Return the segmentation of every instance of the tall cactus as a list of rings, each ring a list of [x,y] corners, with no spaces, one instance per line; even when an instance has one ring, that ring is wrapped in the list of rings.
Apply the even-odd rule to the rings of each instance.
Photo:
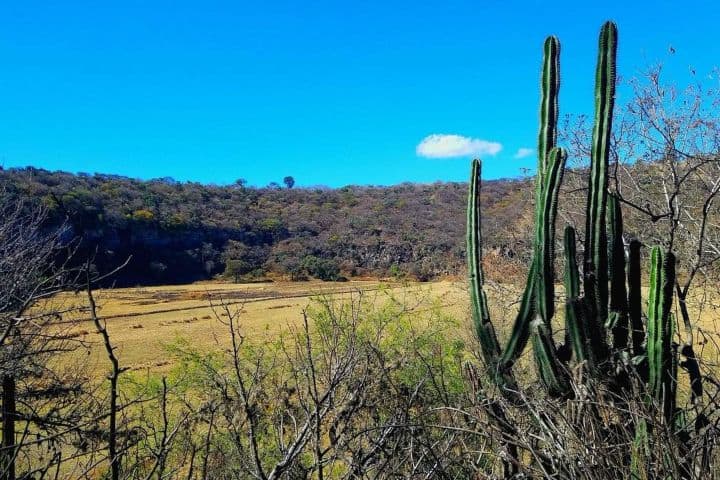
[[[645,332],[642,315],[641,280],[641,241],[634,239],[629,243],[628,254],[627,272],[628,286],[628,310],[630,323],[633,354],[637,356],[643,355],[645,351],[644,344]]]
[[[506,392],[518,387],[512,373],[513,365],[530,340],[539,377],[550,396],[572,395],[567,366],[585,364],[593,380],[616,386],[631,381],[626,369],[636,365],[636,371],[645,385],[645,398],[652,399],[662,407],[663,417],[669,425],[674,418],[676,410],[677,351],[673,343],[673,321],[670,311],[674,295],[675,261],[674,253],[654,247],[651,254],[650,287],[647,317],[642,314],[640,242],[632,239],[626,256],[623,234],[622,209],[618,198],[608,193],[608,169],[615,90],[615,69],[617,46],[617,27],[608,21],[600,31],[595,92],[595,121],[593,131],[585,226],[582,282],[576,259],[576,233],[572,227],[566,227],[564,235],[565,269],[565,344],[558,347],[553,340],[555,235],[558,198],[567,156],[564,150],[556,146],[558,109],[560,43],[554,36],[545,40],[541,82],[540,127],[538,142],[538,165],[535,190],[533,254],[518,313],[503,349],[491,320],[483,285],[480,197],[480,161],[473,160],[468,202],[467,223],[467,247],[473,321],[484,359],[493,373],[492,378]],[[618,360],[632,358],[632,363]]]
[[[615,352],[626,351],[647,367],[648,392],[672,414],[674,394],[672,337],[673,333],[668,308],[673,297],[674,259],[672,253],[653,249],[650,302],[646,330],[643,321],[640,286],[640,243],[631,241],[627,260],[623,240],[622,210],[617,198],[608,194],[608,170],[612,119],[615,91],[615,66],[617,47],[617,27],[608,21],[600,31],[595,93],[595,112],[586,216],[583,275],[580,283],[575,256],[575,230],[567,227],[564,236],[565,256],[566,328],[565,345],[559,348],[554,344],[551,324],[554,314],[555,256],[554,245],[558,198],[567,156],[564,150],[556,146],[560,77],[559,60],[560,44],[555,36],[545,40],[541,80],[540,127],[538,138],[538,166],[535,195],[535,222],[532,259],[518,313],[504,348],[500,343],[491,320],[483,285],[480,198],[480,161],[473,161],[468,202],[467,244],[473,321],[484,359],[493,372],[495,381],[505,389],[516,384],[511,371],[514,363],[531,339],[539,376],[551,395],[569,394],[564,364],[570,360],[593,367],[607,364]],[[612,375],[611,369],[604,369],[601,375]]]
[[[608,304],[608,270],[606,216],[609,156],[612,120],[615,92],[615,80],[617,41],[617,29],[614,23],[608,21],[601,29],[599,40],[599,49],[596,70],[595,103],[595,120],[592,138],[590,176],[586,214],[584,269],[584,292],[589,310],[588,320],[591,324],[591,331],[598,332],[607,318]],[[607,351],[603,344],[596,351],[604,357]],[[599,342],[605,340],[598,337]]]
[[[650,392],[654,398],[662,407],[665,420],[670,423],[674,414],[675,405],[676,369],[672,344],[673,332],[673,321],[671,312],[675,274],[675,258],[672,252],[664,252],[658,246],[652,248],[651,255],[650,286],[648,305],[647,336],[647,352],[649,375],[648,384]]]
[[[564,390],[561,370],[552,338],[551,321],[554,314],[554,246],[558,196],[563,177],[567,155],[564,150],[555,147],[557,132],[559,80],[559,43],[556,37],[549,37],[544,43],[544,55],[541,83],[540,129],[538,139],[538,171],[535,196],[536,212],[535,233],[533,245],[533,257],[521,303],[509,341],[501,352],[495,331],[490,319],[483,287],[480,199],[480,162],[475,160],[472,167],[467,217],[467,246],[473,316],[476,334],[480,342],[483,356],[497,381],[506,390],[513,388],[514,381],[510,372],[512,365],[525,348],[531,336],[541,376],[551,390],[558,393]],[[542,326],[533,326],[533,322],[541,322]]]
[[[473,160],[472,165],[467,213],[467,245],[471,299],[471,308],[475,332],[479,340],[483,355],[487,363],[495,368],[500,352],[500,348],[495,331],[490,319],[486,295],[482,287],[484,280],[482,261],[481,210],[479,204],[480,200],[481,176],[481,163],[477,160]]]
[[[536,295],[537,309],[536,314],[530,325],[534,353],[541,379],[553,396],[561,395],[568,391],[569,387],[552,338],[551,321],[554,311],[554,253],[555,223],[559,190],[562,182],[567,154],[563,149],[555,147],[549,153],[539,211],[535,221],[540,225],[535,260],[537,266]]]
[[[608,199],[608,216],[607,220],[608,230],[608,242],[610,297],[609,302],[608,327],[612,330],[613,348],[623,350],[628,347],[628,297],[626,285],[626,277],[625,266],[626,262],[623,235],[623,225],[622,214],[619,201],[615,195],[610,195]]]
[[[537,314],[545,323],[548,327],[554,314],[554,285],[555,281],[554,270],[554,256],[555,228],[557,213],[557,204],[559,193],[563,178],[567,156],[566,150],[555,146],[548,154],[544,185],[538,201],[539,207],[536,217],[536,221],[538,225],[537,231],[535,259],[537,266],[537,284],[536,292]]]
[[[553,266],[554,254],[555,220],[557,208],[557,196],[564,172],[566,153],[562,150],[556,152],[556,157],[551,156],[557,141],[557,125],[559,114],[560,66],[559,62],[560,50],[559,40],[554,36],[549,36],[544,43],[541,83],[540,127],[538,137],[538,162],[536,184],[536,219],[534,257],[537,264],[537,280],[535,297],[537,305],[537,312],[549,327],[554,311],[554,270]]]
[[[535,197],[535,236],[533,244],[533,256],[518,314],[517,314],[511,336],[502,353],[499,363],[502,369],[509,370],[524,349],[530,337],[530,325],[536,315],[540,315],[549,331],[551,319],[554,313],[554,271],[553,267],[554,251],[555,221],[557,209],[557,197],[564,172],[566,153],[562,150],[557,152],[555,163],[551,158],[551,153],[556,144],[559,109],[560,68],[559,64],[560,44],[556,37],[550,36],[545,40],[543,50],[543,63],[541,77],[540,125],[538,137],[538,155]]]

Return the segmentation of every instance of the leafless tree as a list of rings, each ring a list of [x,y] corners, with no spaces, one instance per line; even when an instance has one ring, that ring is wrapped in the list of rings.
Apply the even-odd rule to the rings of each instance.
[[[2,380],[2,419],[3,423],[0,478],[15,479],[17,458],[26,453],[18,448],[20,444],[27,443],[30,436],[41,438],[45,433],[49,442],[63,428],[66,420],[57,416],[55,410],[46,408],[48,403],[63,404],[78,391],[78,378],[67,371],[51,371],[46,364],[50,357],[77,347],[79,343],[66,336],[67,330],[58,324],[58,320],[66,310],[62,304],[47,308],[51,298],[74,282],[77,272],[67,266],[66,260],[72,255],[72,246],[63,241],[64,229],[46,229],[44,223],[46,216],[44,210],[24,202],[15,200],[3,188],[0,192],[0,299],[0,360]],[[38,470],[46,469],[48,465],[35,465]],[[40,440],[34,439],[32,443],[37,444]]]
[[[275,340],[250,340],[243,334],[242,307],[235,308],[214,299],[217,319],[227,325],[231,342],[222,356],[200,353],[187,344],[177,353],[194,362],[193,384],[192,419],[185,422],[190,434],[174,438],[193,454],[183,455],[188,479],[230,478],[286,479],[315,478],[466,478],[483,470],[483,433],[474,432],[467,414],[460,407],[467,398],[461,376],[460,345],[445,346],[446,337],[437,325],[448,326],[446,318],[433,327],[413,327],[409,319],[416,316],[428,321],[433,314],[390,300],[394,306],[380,314],[359,294],[343,301],[319,299],[286,334]],[[399,321],[407,330],[397,331]]]

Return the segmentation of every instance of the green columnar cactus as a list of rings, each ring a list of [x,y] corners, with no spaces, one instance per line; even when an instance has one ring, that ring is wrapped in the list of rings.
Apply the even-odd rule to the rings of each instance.
[[[565,260],[564,281],[565,293],[567,300],[565,304],[565,323],[566,327],[565,346],[578,363],[586,362],[592,365],[591,351],[588,347],[589,333],[586,328],[587,324],[585,319],[584,304],[580,297],[580,282],[576,257],[576,236],[574,228],[567,225],[564,232],[564,246]]]
[[[540,315],[549,331],[551,318],[554,314],[554,271],[552,264],[554,257],[554,244],[557,197],[563,174],[566,155],[564,151],[557,152],[560,162],[554,168],[550,157],[557,140],[558,100],[560,81],[559,61],[560,47],[558,39],[552,35],[545,40],[541,81],[540,126],[538,138],[538,156],[535,199],[535,237],[533,245],[533,258],[528,275],[519,311],[515,321],[511,336],[499,360],[499,368],[505,371],[510,369],[527,344],[530,334],[530,324],[536,316]]]
[[[538,225],[536,242],[537,286],[536,292],[537,314],[545,323],[548,327],[554,314],[554,254],[555,228],[557,213],[557,201],[564,174],[567,155],[564,149],[555,147],[550,151],[547,160],[547,169],[545,175],[545,183],[538,202],[540,207],[536,216],[536,221]]]
[[[627,268],[628,290],[628,310],[630,322],[632,345],[632,353],[637,356],[643,355],[645,352],[644,344],[645,336],[645,332],[642,315],[641,280],[641,241],[634,239],[629,243],[629,248]]]
[[[648,388],[653,397],[662,407],[665,420],[670,423],[674,414],[675,406],[676,372],[676,357],[672,343],[674,322],[671,313],[675,275],[675,256],[670,252],[663,252],[660,247],[653,247],[651,254],[650,287],[648,305],[647,334],[647,353],[649,374],[648,381]]]
[[[570,390],[570,386],[568,377],[563,365],[561,363],[551,333],[540,317],[537,317],[531,324],[532,343],[535,362],[541,379],[549,395],[553,397],[565,396]]]
[[[536,220],[540,227],[538,231],[536,262],[537,268],[537,287],[536,292],[537,308],[535,317],[531,323],[531,333],[536,362],[542,380],[552,395],[561,395],[569,389],[564,370],[560,362],[552,337],[550,323],[554,310],[554,252],[555,222],[557,211],[557,202],[567,155],[563,149],[555,147],[549,153],[541,204]]]
[[[554,256],[555,220],[557,208],[556,201],[564,170],[566,155],[564,151],[557,151],[560,163],[553,162],[552,151],[556,146],[559,109],[560,68],[559,64],[560,44],[556,37],[552,36],[547,38],[544,44],[544,55],[541,82],[540,129],[538,137],[538,172],[536,180],[536,219],[534,257],[537,266],[536,277],[536,294],[537,312],[549,327],[554,311],[554,270],[553,266]]]
[[[502,353],[500,360],[500,367],[504,369],[510,369],[527,344],[530,333],[529,325],[532,320],[535,310],[535,291],[537,266],[534,260],[531,263],[526,282],[525,290],[521,299],[520,307],[513,326],[510,337]]]
[[[482,261],[481,226],[480,191],[481,163],[475,159],[472,163],[472,169],[470,181],[470,191],[468,199],[467,220],[467,248],[469,264],[469,273],[473,323],[484,356],[487,362],[494,366],[500,354],[500,348],[494,328],[490,320],[486,295],[482,288],[484,277]]]
[[[608,272],[606,216],[609,154],[615,91],[615,73],[617,42],[617,29],[614,23],[608,22],[601,28],[596,73],[595,100],[595,120],[592,138],[590,178],[586,211],[585,251],[584,258],[584,292],[589,312],[588,320],[591,324],[590,328],[591,332],[598,332],[607,319],[608,303]],[[606,339],[599,337],[596,351],[599,361],[606,359],[607,349],[602,343]]]
[[[628,344],[628,297],[626,283],[625,262],[626,264],[623,236],[623,223],[620,205],[615,195],[610,195],[608,199],[608,243],[610,295],[609,306],[608,327],[612,330],[613,348],[621,350],[626,349]]]
[[[466,238],[471,298],[471,309],[475,333],[479,341],[482,355],[495,382],[502,387],[503,392],[517,391],[514,380],[508,369],[501,368],[500,360],[501,352],[500,347],[494,327],[491,321],[487,303],[487,298],[483,288],[484,282],[484,274],[482,264],[482,241],[480,195],[481,183],[481,161],[473,160],[472,164],[467,214],[467,234]]]
[[[547,169],[547,163],[546,159],[552,149],[556,145],[557,135],[557,121],[559,114],[559,104],[560,72],[559,67],[560,43],[556,36],[550,36],[544,41],[543,56],[543,64],[541,78],[540,130],[538,137],[538,180],[535,187],[541,190]]]
[[[591,369],[608,363],[619,352],[627,352],[648,369],[648,391],[664,406],[669,419],[674,409],[675,353],[672,348],[673,331],[668,310],[673,298],[674,258],[672,254],[653,250],[650,303],[647,324],[647,340],[643,321],[640,282],[640,243],[632,240],[626,261],[623,240],[622,212],[618,198],[608,194],[608,165],[615,86],[615,66],[617,47],[617,29],[611,21],[601,28],[595,88],[595,115],[586,218],[585,245],[582,290],[576,262],[575,229],[565,228],[564,243],[565,248],[566,344],[558,349],[553,340],[551,322],[554,315],[554,247],[558,197],[566,162],[566,152],[555,146],[558,114],[559,68],[560,43],[554,36],[545,41],[541,82],[540,123],[533,256],[519,310],[505,347],[501,346],[491,320],[483,285],[480,198],[480,161],[473,161],[467,215],[467,241],[473,320],[483,356],[499,385],[506,388],[516,385],[512,373],[513,364],[531,339],[540,378],[551,395],[569,394],[565,364],[572,359],[576,364],[587,363]],[[612,369],[601,369],[592,375],[613,375]],[[612,343],[608,345],[608,333],[612,333]]]
[[[580,297],[580,283],[576,255],[576,233],[574,227],[567,225],[564,231],[564,242],[563,240],[565,259],[564,284],[566,297],[572,299]]]
[[[540,378],[550,396],[571,396],[568,367],[585,364],[587,373],[584,377],[613,386],[626,387],[631,378],[627,369],[635,368],[645,386],[646,397],[661,406],[666,423],[670,425],[676,416],[677,350],[673,343],[673,320],[670,312],[674,294],[675,258],[672,252],[664,252],[658,247],[653,248],[651,257],[650,290],[647,317],[642,314],[640,242],[632,239],[626,259],[623,237],[622,210],[618,198],[608,193],[608,166],[615,87],[615,67],[617,44],[617,28],[611,21],[601,28],[596,74],[595,111],[586,220],[583,273],[581,282],[576,257],[576,233],[571,226],[564,231],[565,272],[565,344],[557,347],[553,339],[554,295],[555,227],[559,193],[566,161],[566,152],[555,145],[558,113],[559,69],[559,41],[550,36],[544,44],[538,150],[538,168],[535,189],[535,220],[533,254],[519,310],[504,348],[499,341],[492,323],[483,286],[480,198],[480,161],[473,160],[467,211],[467,245],[473,321],[483,356],[493,379],[504,393],[516,390],[517,384],[512,372],[513,365],[530,340],[533,346],[533,356]],[[638,427],[639,440],[647,437],[647,424]]]

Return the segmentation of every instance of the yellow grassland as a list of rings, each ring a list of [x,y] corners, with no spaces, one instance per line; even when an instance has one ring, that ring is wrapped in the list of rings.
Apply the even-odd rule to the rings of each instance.
[[[393,298],[417,310],[439,304],[449,314],[456,317],[462,331],[458,334],[472,342],[467,290],[464,282],[442,281],[427,283],[384,283],[376,281],[353,281],[342,283],[310,282],[278,282],[247,284],[205,283],[150,287],[95,290],[99,316],[104,319],[122,366],[131,370],[145,370],[155,373],[167,370],[173,365],[166,346],[181,339],[189,341],[198,349],[215,350],[229,346],[228,327],[222,322],[225,317],[221,304],[226,303],[232,309],[240,309],[243,333],[257,341],[270,339],[300,323],[304,309],[318,296],[346,302],[353,295],[363,295],[374,304],[381,304]],[[63,325],[73,338],[87,342],[89,349],[79,349],[71,358],[80,357],[87,371],[104,371],[108,366],[99,337],[86,311],[77,311],[65,316]],[[696,349],[708,363],[715,363],[718,358],[718,321],[720,313],[710,297],[694,300],[693,314]],[[493,320],[500,335],[504,337],[512,324],[520,292],[517,287],[491,284],[487,288]],[[86,295],[81,292],[76,294],[64,294],[53,299],[53,308],[71,309],[87,304]],[[562,308],[558,306],[557,337],[562,337]],[[701,314],[697,306],[701,299],[705,302]]]

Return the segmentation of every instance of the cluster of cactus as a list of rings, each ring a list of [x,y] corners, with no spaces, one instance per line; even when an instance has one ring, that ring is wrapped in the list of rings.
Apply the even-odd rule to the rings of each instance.
[[[677,359],[671,311],[675,279],[675,255],[656,246],[651,249],[647,312],[643,313],[641,293],[641,243],[635,239],[624,245],[622,212],[619,199],[608,191],[609,153],[614,102],[617,29],[614,23],[608,22],[601,28],[596,75],[594,121],[589,176],[582,275],[576,259],[576,231],[569,225],[564,232],[565,342],[556,345],[552,330],[555,296],[555,229],[559,192],[563,179],[567,155],[565,150],[556,146],[557,135],[560,45],[556,37],[545,40],[541,82],[540,124],[535,198],[533,255],[518,313],[504,348],[500,344],[490,316],[483,282],[480,194],[481,163],[473,160],[467,211],[467,246],[472,315],[474,327],[489,374],[505,396],[512,397],[519,389],[512,367],[527,345],[531,343],[539,377],[551,397],[573,396],[570,368],[582,364],[587,377],[609,382],[618,388],[629,387],[631,372],[645,384],[644,399],[661,407],[664,421],[671,425],[676,411]],[[699,377],[690,380],[700,389]]]

